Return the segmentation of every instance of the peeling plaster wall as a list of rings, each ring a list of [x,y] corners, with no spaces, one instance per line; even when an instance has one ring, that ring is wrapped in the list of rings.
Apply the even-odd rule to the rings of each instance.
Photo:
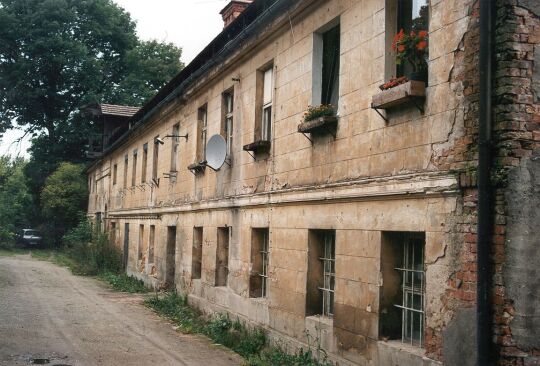
[[[540,311],[539,307],[540,299],[540,232],[539,228],[540,220],[540,154],[522,161],[521,165],[510,172],[508,182],[509,187],[506,191],[506,199],[508,203],[506,245],[506,259],[503,272],[508,296],[513,302],[515,313],[506,315],[511,317],[510,325],[513,335],[518,347],[525,349],[540,349]]]

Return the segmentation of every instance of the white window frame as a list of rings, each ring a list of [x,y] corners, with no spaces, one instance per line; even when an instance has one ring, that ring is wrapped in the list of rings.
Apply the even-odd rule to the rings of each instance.
[[[273,66],[263,72],[263,93],[261,123],[261,139],[264,141],[271,141],[272,123],[272,116],[273,94],[273,79],[274,77]]]

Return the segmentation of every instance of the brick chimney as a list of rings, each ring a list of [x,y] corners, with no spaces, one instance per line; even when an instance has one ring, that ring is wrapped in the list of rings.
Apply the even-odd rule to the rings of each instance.
[[[224,29],[237,18],[254,0],[232,0],[226,7],[222,9],[220,13],[222,16],[224,23]]]

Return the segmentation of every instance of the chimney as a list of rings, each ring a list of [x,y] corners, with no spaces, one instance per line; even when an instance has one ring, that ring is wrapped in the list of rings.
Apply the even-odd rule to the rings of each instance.
[[[237,18],[254,0],[232,0],[226,7],[222,9],[220,13],[222,16],[224,23],[224,29]]]

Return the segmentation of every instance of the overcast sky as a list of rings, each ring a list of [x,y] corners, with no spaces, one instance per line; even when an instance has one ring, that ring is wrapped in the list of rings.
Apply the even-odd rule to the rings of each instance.
[[[112,0],[131,14],[132,19],[137,22],[137,30],[139,38],[146,40],[155,39],[167,42],[171,42],[183,48],[182,61],[187,64],[223,29],[223,23],[219,12],[230,0]],[[14,144],[15,140],[22,135],[22,131],[10,131],[5,134],[0,142],[0,155],[8,154],[15,155],[19,154],[27,156],[25,152],[29,145],[29,140],[25,140],[20,144]]]

